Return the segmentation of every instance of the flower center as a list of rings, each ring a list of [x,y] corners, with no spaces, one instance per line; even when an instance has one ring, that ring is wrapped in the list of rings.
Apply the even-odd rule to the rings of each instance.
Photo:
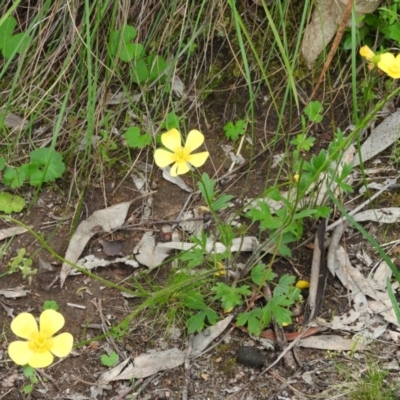
[[[184,147],[180,147],[182,148],[177,149],[174,154],[175,162],[179,163],[186,162],[187,162],[188,157],[189,153]]]
[[[43,353],[50,350],[52,348],[53,342],[52,338],[40,332],[36,333],[34,333],[28,343],[30,349],[34,352],[39,353]]]

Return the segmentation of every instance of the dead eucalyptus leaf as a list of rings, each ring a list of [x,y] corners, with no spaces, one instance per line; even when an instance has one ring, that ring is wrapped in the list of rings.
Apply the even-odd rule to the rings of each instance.
[[[128,202],[120,203],[102,210],[95,211],[88,219],[81,222],[72,237],[67,250],[65,257],[69,262],[76,263],[76,262],[90,239],[99,231],[110,232],[122,226],[125,220],[129,208],[132,202]],[[68,263],[64,262],[61,269],[60,276],[60,286],[63,287],[64,283],[72,268]]]
[[[397,110],[386,118],[377,126],[373,129],[370,135],[360,148],[361,158],[364,163],[390,146],[400,137],[400,110]],[[354,159],[353,165],[357,167],[360,163],[359,153],[357,153]]]

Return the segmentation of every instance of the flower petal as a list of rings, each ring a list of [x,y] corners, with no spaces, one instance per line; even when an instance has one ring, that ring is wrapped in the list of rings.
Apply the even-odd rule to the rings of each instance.
[[[50,350],[52,353],[58,357],[65,357],[71,352],[73,345],[73,336],[69,333],[65,332],[52,338],[53,344],[51,349]]]
[[[154,158],[155,162],[158,167],[163,168],[172,163],[176,160],[175,159],[174,153],[172,153],[164,149],[157,149],[154,154]]]
[[[161,135],[161,141],[164,146],[168,149],[174,152],[181,148],[181,136],[180,132],[176,129],[172,129]]]
[[[13,319],[11,323],[11,329],[14,334],[21,338],[27,339],[31,338],[32,333],[38,333],[38,328],[37,323],[33,315],[29,313],[23,312]]]
[[[400,78],[400,58],[398,54],[396,58],[393,54],[389,53],[385,53],[380,55],[380,59],[378,63],[378,67],[388,75],[393,78],[396,79]]]
[[[65,320],[63,315],[52,309],[48,309],[43,311],[39,318],[40,324],[40,333],[44,335],[49,338],[57,332],[64,326]]]
[[[31,367],[36,368],[44,368],[52,364],[54,359],[54,358],[50,351],[44,351],[46,352],[38,353],[33,353],[28,361],[28,363]]]
[[[374,53],[368,46],[364,46],[360,48],[360,55],[368,60],[372,60],[375,54]]]
[[[18,365],[26,365],[33,354],[32,350],[29,347],[28,342],[24,341],[14,341],[9,344],[8,349],[8,354],[11,359]]]
[[[204,136],[200,131],[196,130],[191,130],[188,135],[185,145],[185,150],[187,150],[189,154],[190,153],[195,150],[199,147],[204,143]]]
[[[190,169],[188,163],[184,161],[180,162],[177,162],[172,166],[170,170],[170,174],[172,177],[176,177],[177,175],[181,175],[187,173]]]
[[[199,167],[203,165],[206,161],[209,156],[209,152],[202,152],[200,153],[192,154],[188,156],[187,161],[195,167]]]

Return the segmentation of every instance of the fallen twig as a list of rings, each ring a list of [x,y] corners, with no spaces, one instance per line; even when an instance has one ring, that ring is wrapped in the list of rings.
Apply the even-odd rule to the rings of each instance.
[[[185,374],[185,382],[184,386],[182,390],[182,400],[188,400],[188,393],[190,378],[190,373],[191,363],[190,356],[192,351],[193,343],[194,336],[191,334],[188,339],[188,344],[184,362]]]

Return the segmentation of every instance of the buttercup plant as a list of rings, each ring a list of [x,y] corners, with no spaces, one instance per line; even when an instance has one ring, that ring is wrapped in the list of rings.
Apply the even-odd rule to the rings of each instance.
[[[11,323],[11,329],[16,336],[28,340],[26,341],[13,341],[8,347],[8,353],[10,358],[18,365],[28,365],[34,368],[43,368],[52,364],[54,359],[54,355],[58,357],[65,357],[71,352],[73,344],[73,337],[70,333],[66,332],[53,336],[56,333],[64,326],[65,322],[63,315],[52,309],[47,309],[40,314],[39,324],[40,328],[38,328],[37,322],[32,314],[24,312],[18,315]]]
[[[209,152],[206,151],[194,154],[190,154],[204,143],[204,136],[199,130],[191,130],[188,135],[185,145],[183,146],[180,132],[174,128],[161,135],[161,142],[167,148],[165,149],[160,148],[155,151],[154,157],[156,165],[163,168],[173,163],[170,172],[171,176],[175,177],[175,176],[187,173],[190,169],[190,165],[197,167],[203,166],[209,156]]]
[[[396,56],[388,52],[377,55],[367,46],[360,47],[360,55],[370,62],[371,69],[376,66],[390,77],[394,79],[400,79],[400,53]]]

